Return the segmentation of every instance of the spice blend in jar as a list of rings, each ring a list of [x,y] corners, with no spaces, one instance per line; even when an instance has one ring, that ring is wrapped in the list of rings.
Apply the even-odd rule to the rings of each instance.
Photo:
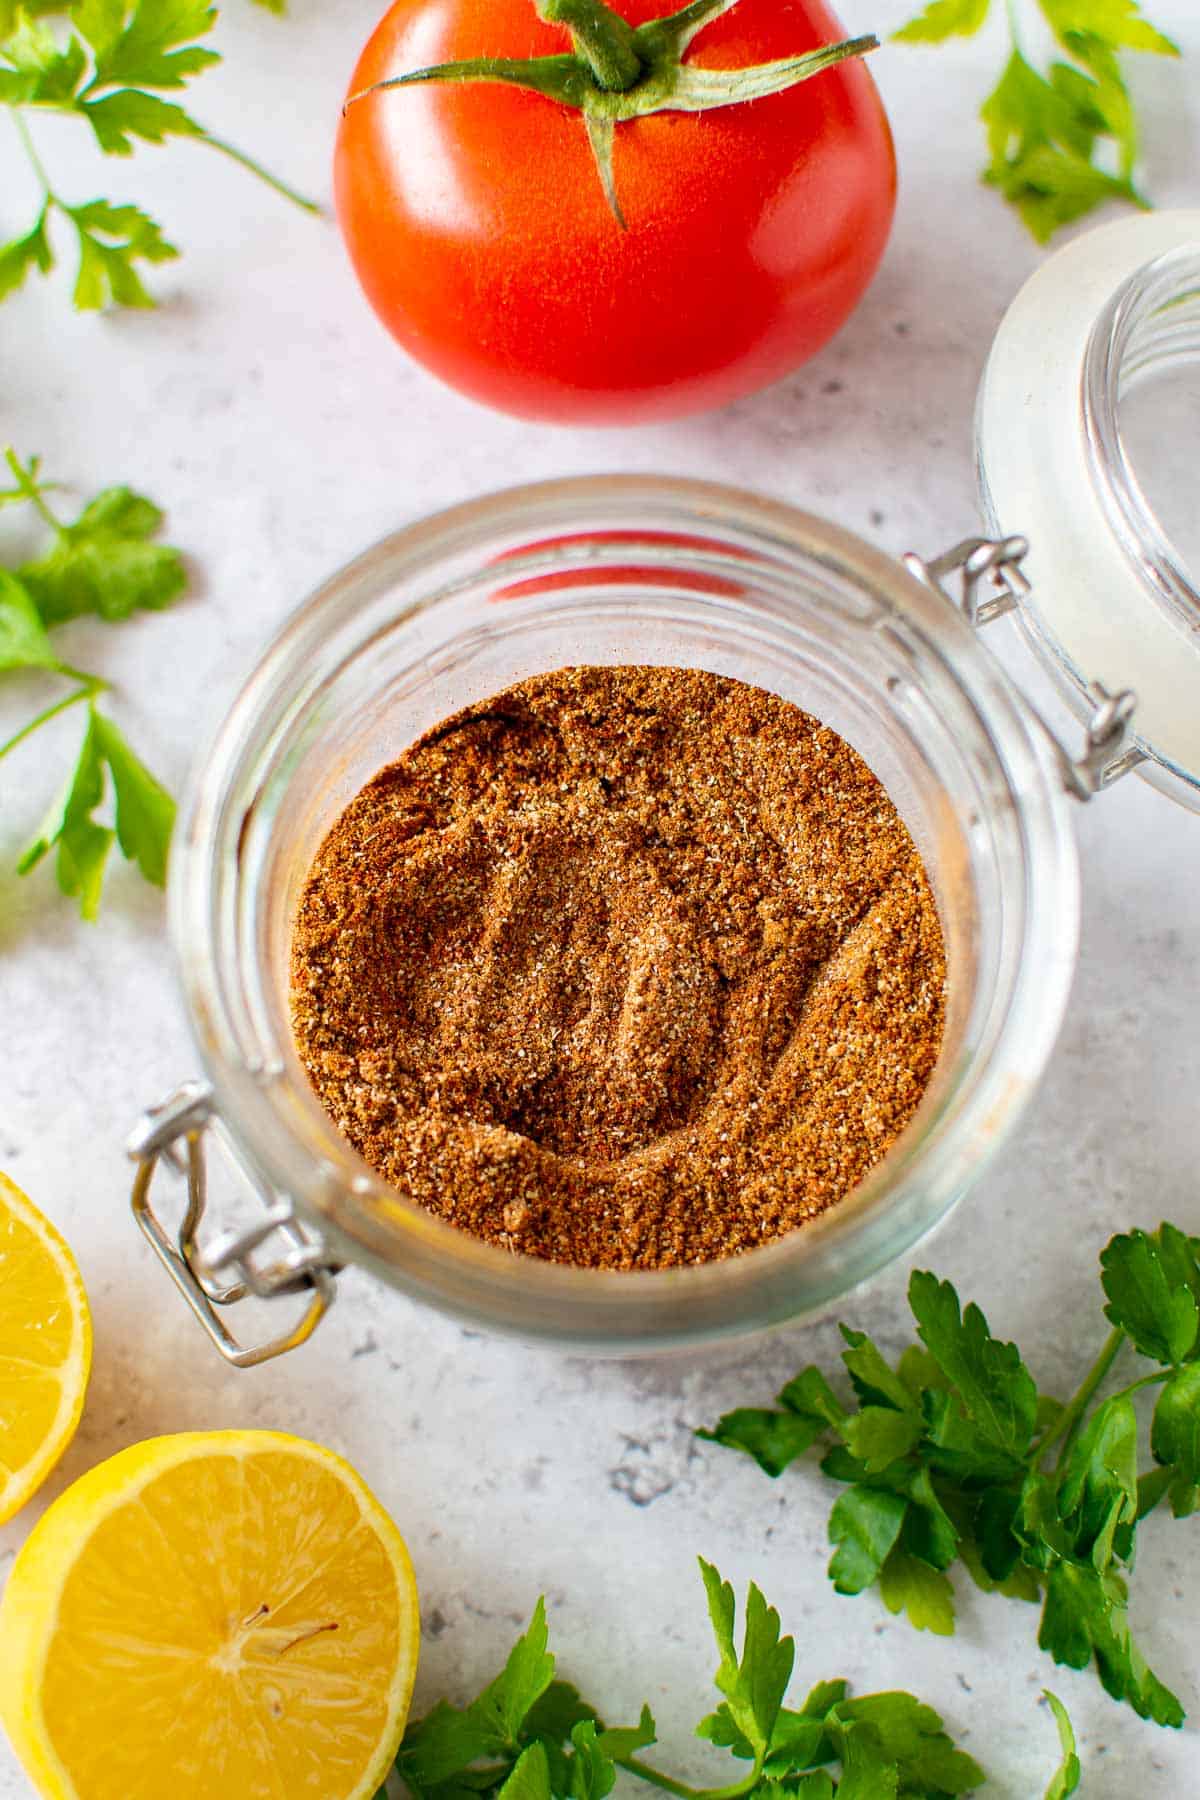
[[[944,1023],[945,953],[937,911],[917,849],[882,786],[847,742],[788,701],[737,681],[691,668],[582,666],[534,677],[465,709],[429,732],[360,791],[329,832],[309,872],[292,931],[291,990],[295,1043],[315,1090],[337,1126],[384,1178],[444,1219],[508,1250],[595,1268],[642,1269],[707,1262],[778,1238],[835,1205],[878,1163],[913,1116],[936,1063]]]

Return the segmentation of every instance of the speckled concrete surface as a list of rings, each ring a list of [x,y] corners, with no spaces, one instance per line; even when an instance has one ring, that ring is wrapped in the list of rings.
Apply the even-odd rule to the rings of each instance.
[[[122,1139],[134,1113],[194,1069],[154,895],[116,869],[100,925],[84,929],[41,876],[19,884],[8,871],[59,767],[49,741],[8,767],[0,834],[0,1161],[72,1237],[96,1308],[96,1371],[84,1426],[45,1498],[103,1455],[150,1433],[200,1426],[267,1424],[322,1438],[354,1459],[408,1533],[422,1586],[427,1636],[417,1700],[464,1693],[494,1667],[539,1592],[548,1594],[563,1673],[585,1682],[613,1717],[651,1701],[671,1766],[700,1773],[707,1760],[689,1730],[707,1704],[713,1660],[693,1558],[702,1551],[739,1584],[758,1578],[797,1637],[799,1680],[843,1672],[858,1686],[908,1685],[930,1699],[993,1772],[997,1800],[1040,1794],[1052,1761],[1053,1727],[1033,1703],[1047,1678],[1072,1706],[1094,1800],[1182,1800],[1200,1789],[1196,1733],[1162,1733],[1104,1699],[1092,1677],[1054,1670],[1035,1650],[1032,1612],[964,1590],[956,1639],[919,1637],[872,1598],[838,1600],[823,1575],[830,1489],[805,1472],[771,1485],[749,1464],[693,1440],[692,1428],[732,1404],[767,1397],[799,1363],[836,1357],[832,1323],[721,1352],[655,1363],[597,1364],[474,1335],[353,1274],[320,1337],[286,1362],[244,1376],[224,1371],[168,1289],[128,1220]],[[929,55],[892,49],[875,60],[902,153],[903,195],[894,241],[878,283],[841,338],[794,379],[717,417],[624,435],[547,431],[491,417],[434,385],[390,349],[358,298],[331,229],[291,212],[232,168],[186,144],[105,170],[106,189],[148,200],[188,251],[159,277],[161,311],[100,320],[70,315],[62,289],[38,286],[0,310],[0,437],[45,455],[49,469],[85,490],[122,477],[160,497],[197,576],[189,602],[128,632],[77,626],[69,655],[112,673],[134,739],[177,786],[197,736],[197,715],[222,706],[257,645],[314,582],[376,535],[433,507],[518,478],[603,469],[671,469],[749,484],[817,509],[891,548],[939,548],[974,525],[969,445],[972,395],[992,329],[1037,252],[974,177],[978,147],[972,115],[998,47],[985,39]],[[1081,966],[1060,1048],[1024,1130],[922,1257],[952,1277],[1025,1347],[1044,1386],[1065,1391],[1081,1375],[1100,1337],[1094,1254],[1111,1229],[1168,1215],[1200,1231],[1199,821],[1131,782],[1078,816],[1087,896]],[[235,5],[221,33],[232,60],[196,96],[203,117],[321,192],[338,92],[375,7],[296,0],[286,24]],[[1144,1532],[1133,1613],[1155,1667],[1193,1705],[1200,1680],[1198,1525],[1155,1520]],[[1200,30],[1192,0],[1159,0],[1154,11],[1194,60],[1134,71],[1148,117],[1146,185],[1165,203],[1197,199]],[[895,1268],[845,1308],[891,1347],[904,1340],[906,1268]],[[64,186],[83,195],[97,179],[72,134],[45,126],[42,139]],[[13,229],[25,214],[7,146],[0,223]],[[848,26],[892,25],[903,9],[852,0]],[[0,1747],[0,1800],[26,1795],[24,1777]],[[37,1506],[0,1533],[2,1574]]]

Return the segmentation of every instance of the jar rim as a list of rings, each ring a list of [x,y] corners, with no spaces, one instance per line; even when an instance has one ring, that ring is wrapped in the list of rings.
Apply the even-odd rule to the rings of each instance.
[[[1086,448],[1091,474],[1109,524],[1140,584],[1192,633],[1200,629],[1200,598],[1193,570],[1189,570],[1163,525],[1134,468],[1120,419],[1120,402],[1132,382],[1167,363],[1200,360],[1200,242],[1169,250],[1131,273],[1117,288],[1093,324],[1084,353],[1081,382]]]
[[[194,771],[181,811],[170,877],[171,930],[193,1033],[226,1128],[257,1177],[288,1197],[342,1257],[364,1263],[410,1293],[477,1322],[614,1353],[707,1336],[735,1334],[817,1310],[903,1253],[944,1216],[1023,1110],[1057,1035],[1073,975],[1079,915],[1078,863],[1067,798],[1053,749],[1002,669],[961,615],[885,553],[835,525],[785,504],[718,484],[651,476],[596,476],[545,482],[475,499],[399,529],[332,576],[294,613],[261,657]],[[255,952],[231,935],[222,881],[233,881],[242,820],[279,721],[295,712],[319,648],[373,595],[414,576],[434,590],[406,606],[405,621],[446,603],[457,562],[486,558],[514,536],[529,545],[584,526],[599,539],[632,519],[641,533],[697,533],[714,543],[728,539],[780,569],[824,566],[858,582],[912,630],[965,696],[980,727],[977,755],[990,757],[1023,845],[1022,938],[992,1054],[971,1070],[954,1118],[911,1128],[855,1192],[798,1232],[730,1259],[662,1271],[597,1271],[514,1256],[455,1228],[388,1187],[340,1137],[312,1094],[293,1093],[286,1070],[263,1064],[234,994],[232,960]]]

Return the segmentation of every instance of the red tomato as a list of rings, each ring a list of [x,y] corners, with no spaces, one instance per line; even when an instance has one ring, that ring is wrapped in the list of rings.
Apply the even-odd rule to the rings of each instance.
[[[814,354],[844,322],[878,267],[895,205],[895,161],[886,117],[866,67],[857,59],[826,70],[786,92],[700,114],[665,112],[618,123],[614,143],[615,180],[627,228],[622,231],[606,201],[580,113],[540,94],[496,84],[425,84],[371,94],[346,110],[337,141],[335,177],[338,216],[360,282],[383,323],[410,353],[452,386],[501,410],[545,420],[618,424],[675,417],[731,401],[782,376]],[[540,21],[531,0],[396,0],[363,51],[349,91],[432,64],[481,56],[528,57],[570,49],[568,32]],[[845,36],[822,0],[740,0],[696,37],[686,59],[714,69],[745,66],[801,53]],[[674,8],[660,0],[616,0],[616,8],[634,26]]]

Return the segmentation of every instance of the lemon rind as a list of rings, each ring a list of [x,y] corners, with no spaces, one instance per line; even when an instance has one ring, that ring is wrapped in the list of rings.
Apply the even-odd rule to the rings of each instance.
[[[46,1249],[64,1279],[64,1287],[72,1301],[73,1333],[69,1354],[62,1364],[46,1368],[59,1381],[60,1397],[55,1419],[38,1452],[27,1463],[0,1482],[0,1525],[8,1522],[29,1502],[61,1459],[75,1435],[83,1410],[91,1371],[93,1331],[90,1309],[82,1277],[73,1253],[60,1231],[7,1176],[0,1172],[0,1209],[12,1211]]]

